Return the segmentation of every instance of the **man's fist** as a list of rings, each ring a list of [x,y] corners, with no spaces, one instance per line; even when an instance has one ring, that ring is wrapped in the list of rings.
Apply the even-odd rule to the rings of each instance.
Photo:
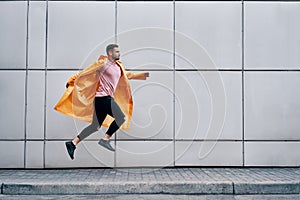
[[[145,72],[144,75],[145,79],[146,78],[150,76],[150,73],[149,72]]]

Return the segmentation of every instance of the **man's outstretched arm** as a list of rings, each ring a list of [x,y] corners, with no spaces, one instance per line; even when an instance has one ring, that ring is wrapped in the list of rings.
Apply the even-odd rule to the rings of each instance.
[[[128,71],[125,70],[126,75],[128,79],[144,80],[148,79],[146,78],[149,77],[149,72],[145,72],[135,73]]]

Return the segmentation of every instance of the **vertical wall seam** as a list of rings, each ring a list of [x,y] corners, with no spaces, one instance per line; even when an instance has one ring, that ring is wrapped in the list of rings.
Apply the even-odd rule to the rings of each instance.
[[[115,20],[115,25],[114,29],[115,27],[114,33],[115,39],[115,43],[117,43],[117,19],[118,15],[117,17],[118,11],[117,13],[118,9],[118,2],[119,1],[115,0],[115,14],[114,12],[115,16],[114,15],[115,19],[114,22]]]
[[[27,139],[27,117],[28,99],[28,47],[29,29],[29,5],[30,1],[28,0],[27,0],[26,25],[26,43],[25,67],[26,68],[25,73],[25,92],[24,96],[25,100],[24,117],[24,160],[23,167],[26,168],[26,159]]]
[[[118,5],[116,4],[118,4],[117,0],[115,0],[115,7],[114,12],[115,10],[114,15],[115,18],[114,23],[115,23],[114,30],[115,28],[114,32],[114,36],[115,44],[117,44],[117,16],[118,12],[117,14],[118,9],[117,11]],[[114,167],[118,166],[117,165],[117,151],[115,151],[114,154]],[[114,134],[115,146],[116,149],[117,147],[117,136],[118,135]]]
[[[244,117],[245,113],[244,98],[245,94],[244,87],[244,0],[242,0],[242,165],[245,166],[245,126]]]
[[[175,168],[176,161],[175,163],[176,157],[176,153],[175,155],[176,150],[175,145],[175,135],[176,137],[175,131],[176,133],[175,126],[175,114],[176,116],[175,108],[176,110],[175,101],[175,71],[176,73],[175,66],[175,57],[176,53],[175,44],[176,28],[175,19],[175,8],[176,4],[175,0],[173,0],[173,103],[172,101],[173,105],[173,165]]]
[[[46,20],[45,26],[46,24],[45,31],[45,78],[44,87],[45,85],[44,92],[44,129],[43,148],[43,168],[45,168],[45,164],[46,146],[45,148],[46,142],[46,117],[47,99],[47,54],[48,46],[47,48],[48,42],[48,0],[46,0],[46,12],[45,16]]]

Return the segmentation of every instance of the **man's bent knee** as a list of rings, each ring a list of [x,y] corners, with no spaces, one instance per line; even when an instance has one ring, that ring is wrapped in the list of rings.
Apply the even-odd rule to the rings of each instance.
[[[119,127],[125,122],[125,116],[117,119],[115,119],[116,122]]]

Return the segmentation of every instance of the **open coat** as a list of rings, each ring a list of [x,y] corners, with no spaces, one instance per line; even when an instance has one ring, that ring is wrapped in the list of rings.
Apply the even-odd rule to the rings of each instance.
[[[74,118],[90,123],[92,122],[94,110],[94,100],[96,91],[100,84],[99,77],[97,70],[104,66],[108,60],[107,56],[101,55],[97,61],[95,61],[90,65],[81,71],[78,72],[68,79],[68,87],[61,98],[55,106],[54,109],[61,113]],[[130,86],[128,79],[134,79],[145,80],[146,78],[143,73],[135,73],[127,71],[124,68],[122,62],[118,61],[116,62],[121,69],[121,76],[117,85],[114,95],[114,99],[121,109],[125,115],[125,121],[119,129],[126,130],[130,128],[130,124],[132,117],[133,101]],[[107,115],[102,125],[108,127],[113,120],[115,119],[108,115]]]

